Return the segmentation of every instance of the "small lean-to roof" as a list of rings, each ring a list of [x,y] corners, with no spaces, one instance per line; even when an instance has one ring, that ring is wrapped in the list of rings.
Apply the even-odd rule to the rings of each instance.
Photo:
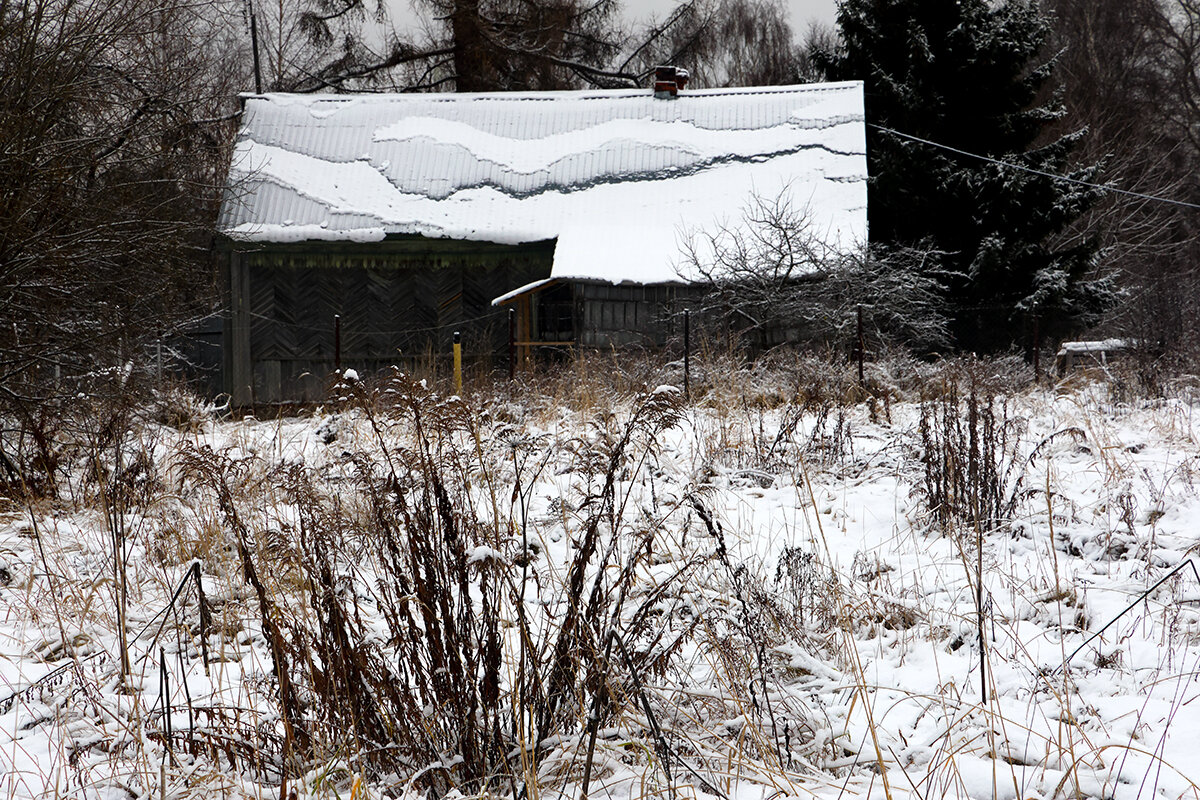
[[[243,124],[234,153],[220,229],[231,238],[254,242],[321,240],[372,241],[396,233],[513,244],[556,239],[553,277],[650,283],[678,281],[681,243],[695,232],[736,224],[753,194],[772,198],[786,192],[792,208],[807,210],[811,230],[831,247],[849,247],[866,240],[866,164],[862,85],[858,82],[780,87],[682,91],[676,100],[655,99],[649,90],[474,94],[336,95],[265,94],[245,97]]]

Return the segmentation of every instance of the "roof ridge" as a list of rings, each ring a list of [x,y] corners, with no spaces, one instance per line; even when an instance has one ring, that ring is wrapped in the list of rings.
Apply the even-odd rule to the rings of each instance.
[[[385,102],[416,101],[459,102],[490,100],[506,102],[546,102],[557,99],[604,100],[648,97],[650,89],[616,89],[555,90],[543,91],[455,93],[451,92],[429,93],[357,93],[335,94],[290,93],[286,92],[243,93],[239,96],[246,100],[274,100],[318,102],[359,102],[372,100]],[[853,90],[862,86],[861,80],[770,86],[732,87],[716,87],[686,90],[668,103],[696,98],[744,96],[749,95],[814,93]]]

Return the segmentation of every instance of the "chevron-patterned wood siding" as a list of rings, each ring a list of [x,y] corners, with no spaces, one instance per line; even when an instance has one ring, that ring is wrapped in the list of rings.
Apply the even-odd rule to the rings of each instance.
[[[230,298],[233,311],[228,346],[244,351],[228,355],[226,388],[237,404],[319,401],[324,398],[334,363],[334,317],[341,316],[341,366],[368,372],[449,355],[453,331],[462,331],[465,355],[473,360],[507,359],[507,310],[492,308],[491,299],[550,274],[553,242],[509,247],[488,244],[410,239],[374,244],[311,244],[231,253]]]

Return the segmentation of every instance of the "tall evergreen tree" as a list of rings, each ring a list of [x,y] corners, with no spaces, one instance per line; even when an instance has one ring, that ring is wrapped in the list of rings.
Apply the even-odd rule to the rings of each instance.
[[[871,243],[895,247],[921,246],[940,251],[941,278],[957,344],[967,349],[994,350],[1027,340],[1034,322],[1046,336],[1065,333],[1091,320],[1113,297],[1109,281],[1095,276],[1097,254],[1094,242],[1071,235],[1071,223],[1096,200],[1096,190],[966,155],[971,153],[1057,175],[1068,171],[1072,149],[1083,134],[1075,133],[1047,141],[1042,131],[1061,114],[1059,104],[1042,96],[1053,65],[1038,60],[1050,28],[1035,0],[841,0],[837,16],[842,40],[838,49],[813,54],[831,79],[862,79],[865,83],[870,182],[868,213]],[[1075,171],[1073,177],[1092,180],[1098,170],[1093,166]]]

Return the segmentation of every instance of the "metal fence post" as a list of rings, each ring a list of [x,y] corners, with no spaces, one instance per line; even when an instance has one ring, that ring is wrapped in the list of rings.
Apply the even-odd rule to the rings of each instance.
[[[339,314],[334,314],[334,349],[335,371],[341,374],[341,319]]]

